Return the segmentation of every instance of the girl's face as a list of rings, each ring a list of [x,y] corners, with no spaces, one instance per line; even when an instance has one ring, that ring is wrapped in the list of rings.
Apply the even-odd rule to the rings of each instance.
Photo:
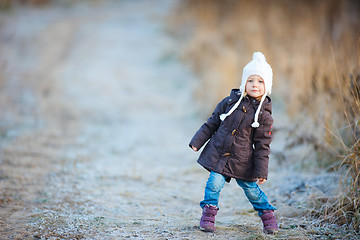
[[[245,91],[248,95],[257,99],[259,101],[264,94],[265,92],[265,85],[263,79],[258,75],[252,75],[248,77],[247,82],[245,86]]]

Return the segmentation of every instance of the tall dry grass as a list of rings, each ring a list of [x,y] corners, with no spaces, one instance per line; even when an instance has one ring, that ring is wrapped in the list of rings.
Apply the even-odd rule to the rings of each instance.
[[[273,68],[274,74],[273,96],[279,105],[284,104],[287,112],[292,118],[295,133],[293,144],[311,144],[316,153],[316,159],[319,166],[342,172],[342,193],[332,199],[318,200],[328,203],[315,211],[326,219],[341,223],[351,223],[354,228],[359,227],[359,174],[360,170],[359,161],[360,78],[360,2],[355,0],[329,0],[325,1],[297,0],[292,1],[280,0],[269,1],[263,0],[246,1],[242,0],[235,1],[229,0],[182,0],[178,6],[172,19],[175,31],[171,32],[181,41],[183,57],[198,75],[200,79],[194,92],[206,117],[219,100],[227,95],[230,89],[239,86],[243,66],[251,59],[253,51],[262,51]]]
[[[340,183],[340,190],[337,195],[328,197],[319,197],[313,196],[310,201],[312,208],[309,209],[309,213],[313,216],[321,219],[321,221],[327,221],[339,224],[340,225],[349,226],[357,231],[360,231],[360,148],[360,120],[359,116],[360,112],[360,98],[359,89],[360,85],[355,83],[355,85],[347,85],[352,89],[354,105],[348,104],[356,107],[349,107],[345,109],[344,114],[348,120],[348,124],[342,131],[346,130],[346,134],[340,131],[334,132],[328,131],[337,142],[338,152],[338,161],[334,163],[334,168],[341,174]],[[347,83],[352,84],[352,80]]]

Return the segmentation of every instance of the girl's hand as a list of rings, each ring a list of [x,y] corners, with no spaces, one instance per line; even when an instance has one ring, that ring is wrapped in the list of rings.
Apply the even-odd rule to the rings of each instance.
[[[258,184],[261,184],[259,185],[263,184],[268,180],[264,178],[257,178],[258,180]]]
[[[198,151],[198,149],[196,147],[192,146],[191,146],[194,151]]]

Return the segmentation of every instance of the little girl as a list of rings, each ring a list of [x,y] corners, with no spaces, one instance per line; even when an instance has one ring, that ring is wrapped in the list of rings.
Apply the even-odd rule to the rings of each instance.
[[[270,66],[261,52],[254,52],[253,60],[244,67],[240,89],[233,89],[228,97],[222,100],[217,106],[211,117],[201,126],[192,139],[189,145],[193,150],[198,151],[209,139],[197,162],[210,172],[205,189],[204,199],[199,203],[203,210],[199,226],[202,231],[215,232],[215,216],[220,208],[218,204],[220,192],[226,182],[230,182],[231,178],[235,179],[237,183],[244,191],[246,196],[263,221],[264,232],[269,234],[277,232],[278,228],[274,212],[275,208],[269,202],[266,195],[259,187],[257,183],[262,184],[266,182],[268,174],[268,167],[273,119],[271,113],[271,100],[269,96],[271,92],[273,74]]]

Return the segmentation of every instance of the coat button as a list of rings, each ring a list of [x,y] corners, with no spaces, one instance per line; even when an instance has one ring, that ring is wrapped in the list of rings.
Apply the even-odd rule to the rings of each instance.
[[[230,98],[229,101],[230,102],[233,100]]]
[[[229,153],[224,153],[223,156],[229,156],[231,154]]]
[[[245,112],[247,112],[245,106],[243,106],[243,112],[247,113]]]
[[[236,131],[236,130],[235,128],[232,132],[232,135],[235,135]]]

